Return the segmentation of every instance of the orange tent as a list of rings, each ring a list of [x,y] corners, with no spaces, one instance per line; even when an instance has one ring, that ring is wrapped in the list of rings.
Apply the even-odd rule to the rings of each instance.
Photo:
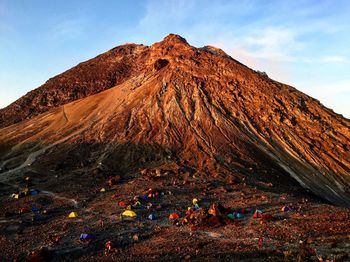
[[[174,213],[170,214],[169,218],[170,220],[174,220],[179,219],[179,215],[177,213]]]

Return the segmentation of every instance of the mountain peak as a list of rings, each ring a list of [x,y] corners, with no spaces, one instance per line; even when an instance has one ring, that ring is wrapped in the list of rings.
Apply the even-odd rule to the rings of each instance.
[[[161,42],[164,43],[169,43],[173,44],[178,43],[189,45],[186,39],[180,36],[181,35],[174,34],[170,34],[164,38]]]

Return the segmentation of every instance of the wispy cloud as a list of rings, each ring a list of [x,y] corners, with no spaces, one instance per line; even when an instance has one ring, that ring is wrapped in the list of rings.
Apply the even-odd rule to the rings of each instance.
[[[195,1],[181,0],[176,1],[174,0],[170,0],[168,1],[148,1],[146,8],[146,12],[143,18],[139,22],[139,27],[151,28],[155,27],[159,29],[166,25],[176,22],[177,23],[183,21],[192,14],[191,10],[193,9]]]
[[[329,56],[324,56],[320,58],[320,61],[323,62],[327,63],[329,62],[340,63],[344,63],[348,62],[348,59],[346,57],[337,55],[327,55]]]
[[[86,19],[77,18],[75,19],[66,19],[61,21],[55,25],[53,29],[53,33],[52,37],[55,39],[60,38],[68,39],[72,39],[81,37],[84,32],[86,23]]]
[[[241,46],[249,50],[250,54],[259,59],[263,59],[268,60],[272,62],[291,62],[295,60],[295,58],[293,58],[291,53],[302,46],[302,43],[297,40],[297,36],[296,32],[288,28],[272,27],[267,28],[262,28],[257,31],[258,32],[248,33],[248,36],[239,39]]]

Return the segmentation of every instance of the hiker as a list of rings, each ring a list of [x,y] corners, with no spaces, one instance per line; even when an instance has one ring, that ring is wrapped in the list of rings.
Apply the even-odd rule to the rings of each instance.
[[[32,251],[26,256],[24,260],[29,262],[32,261],[51,261],[53,257],[53,252],[51,251],[46,247],[39,247],[41,248]]]
[[[138,196],[135,200],[135,197],[132,203],[132,206],[135,207],[140,207],[141,206],[141,202],[139,201]]]
[[[314,250],[311,249],[308,243],[308,238],[302,238],[299,242],[299,248],[298,261],[312,261],[311,258],[314,254],[315,256]]]
[[[57,235],[50,235],[49,238],[49,245],[52,246],[56,244],[60,241],[61,237]]]
[[[24,196],[28,196],[30,191],[29,187],[26,186],[20,193],[20,195]]]
[[[219,215],[219,211],[216,203],[212,204],[209,208],[208,213],[209,214],[213,216],[217,216]]]
[[[258,245],[259,249],[262,249],[263,245],[263,238],[261,237],[259,237],[258,241]]]
[[[299,248],[298,261],[300,261],[300,262],[305,260],[307,256],[307,251],[306,244],[304,240],[300,240],[299,243]]]
[[[25,176],[25,180],[26,188],[28,188],[29,189],[32,185],[32,181],[31,177],[27,176],[26,178]]]
[[[107,241],[105,244],[105,246],[104,255],[107,256],[110,254],[112,248],[112,244],[111,241]]]

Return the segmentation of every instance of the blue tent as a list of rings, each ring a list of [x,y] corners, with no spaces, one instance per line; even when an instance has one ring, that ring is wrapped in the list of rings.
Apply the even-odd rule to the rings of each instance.
[[[33,195],[32,196],[40,194],[39,193],[39,191],[34,189],[32,189],[31,191],[30,189],[29,195]]]
[[[288,212],[292,211],[292,208],[288,206],[283,206],[285,207],[282,207],[281,211],[286,212]]]
[[[244,218],[244,214],[237,212],[236,214],[236,218],[239,219],[243,219]]]
[[[40,211],[38,208],[34,207],[30,210],[34,213],[39,213]]]
[[[80,236],[80,240],[82,241],[86,240],[90,240],[94,238],[95,237],[91,234],[86,233],[82,233]]]
[[[157,217],[153,214],[151,214],[148,216],[149,220],[155,220],[156,218]]]

